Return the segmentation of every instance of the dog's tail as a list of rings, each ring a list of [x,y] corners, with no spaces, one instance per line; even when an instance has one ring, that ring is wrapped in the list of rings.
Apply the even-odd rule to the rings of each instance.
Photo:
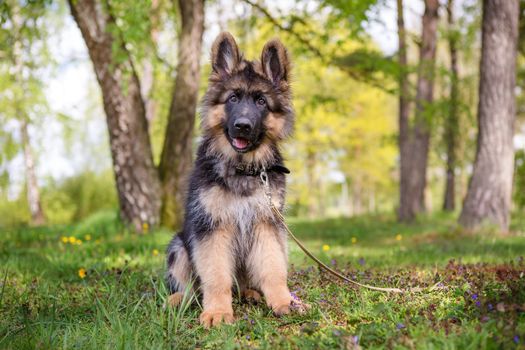
[[[179,292],[184,292],[191,281],[192,269],[188,253],[180,237],[180,233],[173,237],[168,246],[167,251],[167,268],[166,279],[167,285],[171,294]]]

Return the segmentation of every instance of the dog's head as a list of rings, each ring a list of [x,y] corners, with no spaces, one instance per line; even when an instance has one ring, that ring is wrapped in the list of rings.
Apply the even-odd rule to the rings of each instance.
[[[269,41],[263,48],[260,61],[248,61],[243,58],[232,35],[228,33],[223,33],[218,36],[213,45],[211,57],[212,71],[209,80],[209,87],[204,100],[202,115],[202,124],[204,133],[216,138],[215,150],[232,157],[241,154],[253,154],[255,158],[263,157],[269,147],[286,138],[292,132],[294,116],[291,100],[291,93],[289,81],[290,75],[290,63],[288,54],[286,49],[280,41],[276,39]]]

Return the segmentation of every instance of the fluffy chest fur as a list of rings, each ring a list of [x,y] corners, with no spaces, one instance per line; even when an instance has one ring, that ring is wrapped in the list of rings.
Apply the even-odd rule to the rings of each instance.
[[[227,226],[238,229],[242,235],[249,232],[255,223],[270,220],[274,217],[268,202],[268,200],[261,185],[253,190],[250,194],[245,195],[225,189],[217,185],[207,189],[201,190],[199,194],[199,201],[202,207],[211,219],[214,225]],[[272,191],[272,202],[279,208],[281,204],[277,191]]]

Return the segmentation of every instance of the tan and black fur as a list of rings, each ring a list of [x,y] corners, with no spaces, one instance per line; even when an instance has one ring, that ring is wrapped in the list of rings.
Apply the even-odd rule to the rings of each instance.
[[[273,203],[279,210],[283,210],[285,193],[285,178],[282,155],[279,151],[279,143],[288,137],[293,129],[294,113],[291,101],[289,57],[285,48],[279,40],[269,41],[262,50],[261,61],[248,61],[243,58],[231,34],[222,32],[212,46],[212,71],[201,111],[202,139],[200,143],[194,168],[190,179],[183,230],[172,239],[167,250],[167,279],[171,292],[170,303],[177,304],[192,278],[198,283],[194,288],[202,294],[203,311],[200,316],[200,323],[207,327],[234,320],[232,305],[232,290],[239,286],[245,296],[260,299],[260,292],[264,295],[267,305],[278,315],[290,312],[292,300],[287,284],[287,238],[283,227],[274,217],[269,206],[258,175],[263,168],[267,168]]]

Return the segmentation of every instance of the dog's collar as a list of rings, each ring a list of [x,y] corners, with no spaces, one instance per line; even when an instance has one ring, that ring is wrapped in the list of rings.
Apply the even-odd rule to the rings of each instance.
[[[263,170],[262,168],[252,164],[246,164],[240,163],[235,166],[236,174],[240,175],[251,176],[259,176]],[[282,174],[289,174],[291,171],[282,164],[273,164],[266,168],[266,172],[274,172]]]

